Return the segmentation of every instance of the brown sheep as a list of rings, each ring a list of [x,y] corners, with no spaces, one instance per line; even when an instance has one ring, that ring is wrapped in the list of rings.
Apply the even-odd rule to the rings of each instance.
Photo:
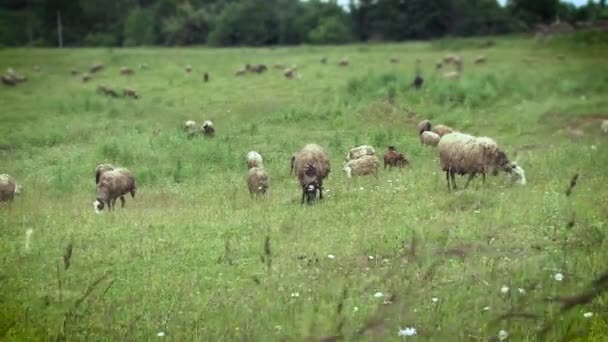
[[[402,154],[396,151],[395,147],[391,145],[388,147],[387,151],[384,156],[384,170],[388,166],[390,171],[394,166],[401,168],[408,165],[409,163],[408,159]]]
[[[98,92],[104,95],[116,98],[118,97],[118,93],[114,90],[104,85],[99,85],[98,88]]]
[[[135,90],[131,88],[125,88],[123,91],[123,95],[126,97],[135,98],[133,99],[138,99],[139,97],[139,96]]]
[[[104,65],[101,63],[97,63],[92,65],[89,71],[92,75],[93,74],[100,71],[104,69]]]
[[[13,201],[15,195],[19,195],[21,192],[21,186],[16,182],[14,178],[13,178],[7,174],[0,174],[0,202],[9,202]]]
[[[97,213],[101,212],[107,203],[108,208],[108,212],[115,208],[115,202],[119,197],[121,201],[121,207],[124,207],[126,201],[124,195],[130,193],[134,199],[137,188],[133,174],[129,170],[122,168],[118,168],[101,174],[97,187],[96,201],[94,203],[94,208]]]
[[[265,195],[266,192],[269,186],[269,178],[267,172],[261,167],[254,167],[249,169],[247,173],[246,180],[248,187],[251,196]]]
[[[422,120],[417,126],[418,131],[419,135],[423,133],[425,131],[429,131],[432,129],[432,125],[430,120]]]
[[[116,168],[112,165],[103,163],[105,164],[100,164],[96,167],[95,172],[95,184],[98,184],[101,176],[104,173],[108,171],[114,170]]]
[[[128,67],[124,66],[120,68],[120,74],[123,75],[130,76],[134,74],[134,70]]]
[[[292,156],[291,161],[291,169],[290,174],[295,172],[302,189],[302,205],[305,201],[310,204],[315,201],[317,192],[319,193],[319,199],[323,198],[322,192],[323,190],[323,180],[328,176],[331,171],[329,156],[325,150],[321,146],[314,144],[308,144]]]
[[[260,74],[266,71],[267,70],[267,66],[263,64],[259,64],[251,66],[250,65],[250,69],[249,69],[251,72]]]
[[[342,59],[338,62],[339,67],[340,66],[348,66],[349,64],[349,60],[346,58],[344,58]]]

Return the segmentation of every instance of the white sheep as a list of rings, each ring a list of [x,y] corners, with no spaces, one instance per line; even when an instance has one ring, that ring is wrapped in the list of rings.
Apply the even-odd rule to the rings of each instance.
[[[214,137],[215,133],[215,128],[213,122],[209,120],[206,120],[201,127],[201,131],[205,137]]]
[[[373,175],[378,178],[378,170],[380,164],[378,158],[374,155],[365,155],[358,158],[349,161],[344,164],[343,171],[345,171],[348,178],[352,178],[352,176],[356,176]]]
[[[122,168],[116,168],[116,169],[102,173],[97,186],[97,190],[96,199],[93,204],[96,212],[100,213],[103,209],[106,203],[110,212],[115,207],[115,202],[119,197],[121,200],[121,207],[124,207],[126,201],[124,195],[130,193],[134,199],[137,190],[134,177],[130,170]]]
[[[0,202],[12,202],[15,196],[21,194],[22,188],[17,182],[14,178],[7,174],[0,174]]]
[[[259,168],[263,167],[263,159],[261,155],[257,152],[255,151],[251,151],[247,153],[247,165],[248,169],[254,168],[255,167],[259,167]]]
[[[373,147],[368,145],[362,145],[355,147],[351,148],[346,156],[345,161],[347,162],[351,160],[357,159],[363,156],[370,155],[376,155],[375,151]]]
[[[436,133],[437,134],[441,137],[447,134],[455,132],[454,131],[454,130],[448,126],[439,124],[441,125],[437,125],[432,128],[432,132]]]
[[[522,186],[526,185],[526,179],[524,169],[520,166],[514,162],[510,165],[511,170],[510,173],[510,179],[511,183],[516,184]]]
[[[437,133],[430,131],[425,131],[420,134],[420,138],[421,144],[429,146],[437,146],[441,138]]]
[[[477,174],[481,174],[485,184],[485,178],[486,172],[496,176],[500,170],[511,172],[511,164],[504,152],[499,149],[495,141],[490,138],[484,137],[476,137],[461,133],[451,133],[443,136],[439,142],[438,147],[439,157],[442,169],[446,174],[446,178],[448,185],[448,189],[457,189],[454,177],[455,174],[464,175],[469,174],[465,189],[469,183]]]

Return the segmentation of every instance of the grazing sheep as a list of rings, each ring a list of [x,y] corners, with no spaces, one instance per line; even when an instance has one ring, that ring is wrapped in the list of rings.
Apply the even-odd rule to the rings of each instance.
[[[206,120],[201,127],[202,133],[205,137],[214,137],[215,135],[215,130],[213,122],[209,121],[211,120]]]
[[[145,70],[149,69],[149,68],[148,64],[144,63],[143,63],[139,65],[139,67],[141,70]]]
[[[190,73],[192,70],[192,66],[190,65],[188,65],[185,67],[185,71],[188,73]]]
[[[437,62],[436,65],[436,70],[440,70],[443,66],[443,63],[441,62]]]
[[[18,82],[12,77],[10,75],[4,74],[1,78],[3,84],[10,86],[15,86]]]
[[[255,151],[252,151],[248,152],[246,157],[247,159],[247,165],[248,169],[254,168],[255,167],[262,168],[263,166],[263,159],[261,155],[257,152]]]
[[[291,79],[298,76],[297,72],[297,68],[296,67],[292,67],[285,70],[284,73],[283,73],[286,78]]]
[[[241,76],[246,74],[247,73],[247,69],[239,69],[235,71],[235,76]]]
[[[352,176],[356,176],[373,175],[378,178],[379,160],[375,155],[365,155],[355,159],[351,160],[345,163],[342,171],[345,171],[348,178],[352,178]]]
[[[111,211],[115,206],[115,202],[119,197],[121,201],[121,207],[124,207],[126,201],[124,195],[130,193],[134,199],[137,189],[134,177],[130,170],[123,168],[118,168],[102,173],[97,184],[97,190],[96,199],[94,202],[94,208],[96,213],[100,213],[107,203],[108,211]]]
[[[79,71],[77,69],[73,68],[70,70],[70,74],[73,76],[77,76],[79,73]]]
[[[396,151],[395,147],[391,145],[390,147],[389,145],[387,151],[384,156],[384,170],[388,166],[390,171],[395,166],[401,168],[407,166],[409,162],[406,157],[402,154]]]
[[[316,201],[317,191],[319,194],[319,199],[323,199],[322,190],[323,192],[323,180],[328,176],[331,171],[329,156],[325,150],[321,146],[314,144],[308,144],[292,156],[291,161],[291,169],[290,174],[295,172],[302,190],[302,198],[301,203],[303,204],[305,201],[310,204]]]
[[[412,83],[412,86],[416,89],[420,89],[422,86],[424,82],[424,80],[421,75],[420,61],[418,58],[416,61],[416,66],[415,73],[416,75]]]
[[[263,64],[258,64],[256,65],[250,66],[248,70],[252,72],[260,74],[266,71],[267,70],[267,66]]]
[[[390,57],[392,58],[389,58],[389,63],[394,64],[395,64],[399,63],[399,59],[394,57]]]
[[[7,174],[0,174],[0,202],[8,202],[13,201],[15,195],[19,195],[21,192],[21,187],[14,178]]]
[[[523,186],[526,185],[526,181],[525,174],[524,170],[518,165],[514,162],[510,165],[511,170],[510,173],[510,180],[512,184],[515,184]]]
[[[426,131],[430,131],[432,129],[432,125],[430,120],[422,120],[417,126],[418,131],[419,135],[423,133],[422,132]]]
[[[108,171],[114,170],[116,168],[112,165],[103,163],[105,164],[100,164],[96,167],[95,172],[95,183],[98,184],[101,176],[104,173]]]
[[[125,88],[123,91],[123,95],[126,97],[135,98],[133,99],[138,99],[139,97],[139,96],[135,90],[131,88]]]
[[[261,167],[251,167],[247,173],[246,180],[248,187],[250,193],[252,197],[265,194],[269,186],[269,177],[266,171]]]
[[[339,67],[340,66],[348,66],[349,64],[349,60],[346,58],[344,58],[342,59],[338,62]]]
[[[122,68],[121,66],[120,73],[121,75],[125,75],[129,76],[134,74],[134,70],[128,67],[124,66]]]
[[[455,174],[463,175],[468,174],[469,176],[465,188],[477,174],[482,174],[484,184],[486,173],[497,175],[500,170],[511,172],[512,166],[505,153],[499,149],[495,141],[490,138],[484,137],[476,137],[461,133],[451,133],[443,136],[439,142],[438,147],[439,157],[442,169],[446,174],[446,178],[449,190],[457,188],[454,177]]]
[[[451,71],[443,74],[443,78],[446,79],[451,80],[455,80],[460,78],[460,72],[456,71]]]
[[[437,133],[430,131],[425,131],[420,134],[420,141],[422,145],[433,146],[437,146],[441,138]]]
[[[210,79],[209,74],[208,72],[204,72],[203,77],[203,81],[205,82],[209,82]]]
[[[21,75],[16,72],[11,68],[8,68],[6,72],[2,77],[2,81],[5,85],[14,86],[18,84],[19,83],[24,82],[28,79],[27,78]]]
[[[92,75],[93,74],[100,71],[104,69],[104,65],[101,63],[97,63],[92,65],[89,71]]]
[[[446,64],[455,64],[459,62],[457,61],[461,61],[461,58],[458,56],[453,54],[449,54],[445,56],[444,55],[443,62]]]
[[[486,62],[486,57],[484,55],[480,55],[476,57],[474,61],[475,64],[482,64]]]
[[[98,92],[104,95],[116,98],[118,97],[118,93],[114,90],[105,85],[99,85],[97,89],[98,89]]]
[[[327,57],[323,57],[320,59],[320,63],[322,64],[326,64],[327,62]]]
[[[363,156],[370,155],[375,155],[375,151],[373,147],[368,145],[362,145],[350,149],[346,156],[345,161],[347,162],[351,160],[357,159]]]
[[[445,125],[437,125],[432,128],[432,132],[436,133],[437,134],[441,137],[442,137],[447,134],[452,133],[455,131],[451,128]]]
[[[279,70],[284,70],[286,68],[284,64],[275,64],[274,63],[273,68]]]
[[[608,134],[608,120],[603,120],[601,124],[601,128],[602,132]]]
[[[92,75],[88,73],[84,73],[86,74],[83,74],[82,78],[82,82],[85,83],[92,79]]]

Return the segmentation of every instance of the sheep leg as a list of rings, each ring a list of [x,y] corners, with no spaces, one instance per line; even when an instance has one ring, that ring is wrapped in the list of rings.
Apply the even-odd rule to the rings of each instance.
[[[114,198],[112,201],[112,205],[114,211],[115,209],[115,205],[117,198]]]
[[[446,170],[446,178],[448,189],[449,190],[451,190],[450,181],[450,174],[449,170]]]
[[[464,187],[466,189],[468,186],[470,182],[476,175],[475,173],[471,173],[469,176],[467,181]]]
[[[126,201],[124,196],[120,196],[121,204],[121,208],[124,208]]]
[[[486,185],[485,184],[486,176],[485,172],[482,172],[482,184]]]
[[[306,192],[304,189],[302,193],[301,205],[303,205],[305,201],[306,193]]]
[[[456,190],[457,188],[457,186],[455,182],[455,173],[454,171],[450,171],[450,175],[452,183],[452,189]]]
[[[319,198],[320,200],[323,199],[322,190],[324,188],[320,187],[318,188],[319,192]]]

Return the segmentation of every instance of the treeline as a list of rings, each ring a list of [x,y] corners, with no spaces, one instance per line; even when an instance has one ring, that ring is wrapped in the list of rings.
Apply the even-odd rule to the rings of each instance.
[[[206,45],[214,46],[300,44],[338,44],[356,41],[425,39],[447,36],[468,36],[511,33],[526,31],[538,24],[560,20],[574,22],[608,19],[608,12],[605,6],[606,0],[580,7],[557,0],[509,0],[504,8],[495,0],[351,0],[348,6],[342,6],[335,1],[300,0],[3,0],[0,5],[0,45],[56,46],[61,31],[62,43],[67,46]]]

